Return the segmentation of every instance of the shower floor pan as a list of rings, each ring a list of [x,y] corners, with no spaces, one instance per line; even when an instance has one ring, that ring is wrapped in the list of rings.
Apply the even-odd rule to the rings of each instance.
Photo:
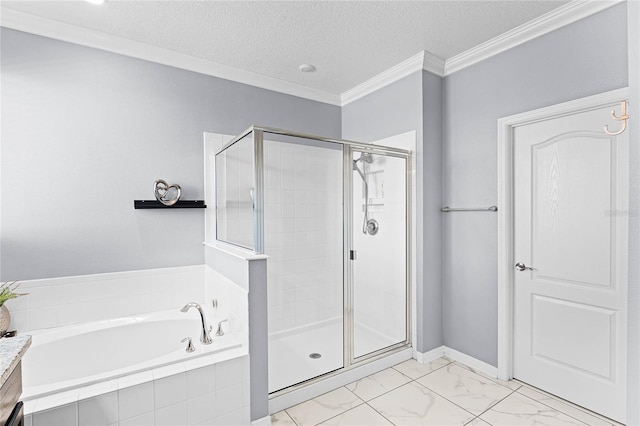
[[[336,319],[297,329],[282,332],[269,336],[269,392],[272,393],[338,369],[343,367],[343,324],[341,319]],[[391,345],[396,343],[369,329],[356,324],[354,332],[355,338],[355,347],[358,353],[365,354]]]

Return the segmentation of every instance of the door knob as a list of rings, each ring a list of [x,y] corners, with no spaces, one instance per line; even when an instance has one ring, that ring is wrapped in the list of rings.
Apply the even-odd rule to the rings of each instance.
[[[515,264],[515,268],[520,271],[531,270],[532,270],[533,272],[534,268],[526,266],[524,263],[520,262],[519,262]]]

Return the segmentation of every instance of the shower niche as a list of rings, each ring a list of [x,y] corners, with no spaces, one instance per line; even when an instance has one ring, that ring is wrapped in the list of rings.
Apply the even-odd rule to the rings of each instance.
[[[275,396],[410,347],[409,219],[409,177],[410,152],[395,148],[347,141],[254,126],[224,145],[215,155],[216,195],[216,239],[268,255],[267,272],[269,379],[269,394]]]

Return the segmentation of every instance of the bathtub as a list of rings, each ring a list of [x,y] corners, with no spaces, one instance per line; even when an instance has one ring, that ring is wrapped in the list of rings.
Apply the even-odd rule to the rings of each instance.
[[[51,408],[188,371],[194,369],[243,356],[247,354],[246,336],[240,324],[230,324],[229,331],[222,337],[215,336],[215,326],[212,333],[213,343],[205,346],[199,341],[201,330],[200,319],[196,312],[181,313],[177,309],[132,317],[81,324],[31,332],[32,344],[22,361],[23,379],[23,399],[26,414]],[[191,337],[196,350],[190,353],[185,351],[187,344],[180,341],[186,337]],[[217,324],[217,319],[208,313],[210,324]]]

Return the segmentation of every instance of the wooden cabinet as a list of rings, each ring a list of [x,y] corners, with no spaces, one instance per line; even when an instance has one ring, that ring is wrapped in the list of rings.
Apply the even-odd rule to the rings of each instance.
[[[21,394],[22,390],[21,362],[19,362],[7,380],[0,389],[0,425],[6,425],[17,404]],[[20,415],[20,417],[15,423],[12,418],[12,423],[18,425],[22,424]]]

